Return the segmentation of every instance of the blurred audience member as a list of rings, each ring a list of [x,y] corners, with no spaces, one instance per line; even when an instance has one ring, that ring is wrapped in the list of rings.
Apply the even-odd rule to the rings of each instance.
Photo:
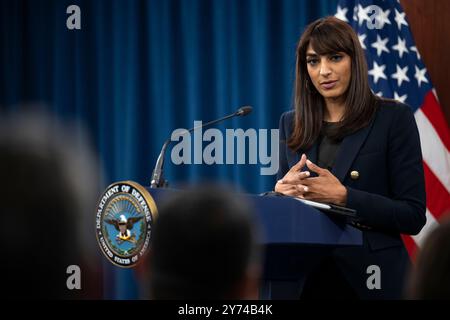
[[[162,205],[160,212],[155,222],[150,254],[150,298],[155,299],[257,299],[260,273],[260,251],[258,237],[258,230],[253,213],[239,196],[231,194],[228,190],[215,186],[204,186],[191,191],[186,191],[178,194]]]
[[[2,290],[10,299],[60,299],[101,298],[101,277],[99,277],[99,257],[95,238],[94,219],[95,204],[99,194],[99,172],[97,168],[97,161],[88,145],[78,130],[77,140],[68,129],[47,116],[34,114],[19,114],[0,117],[0,189],[1,205],[0,212],[4,227],[0,235],[2,246],[2,253],[0,257],[0,269],[3,276]],[[70,265],[78,267],[68,270]],[[70,290],[67,286],[68,281],[70,287],[75,288]],[[79,283],[81,289],[76,289]]]
[[[450,219],[447,218],[434,230],[430,233],[425,242],[418,255],[416,263],[412,271],[410,279],[410,286],[408,289],[407,298],[412,299],[450,299]]]

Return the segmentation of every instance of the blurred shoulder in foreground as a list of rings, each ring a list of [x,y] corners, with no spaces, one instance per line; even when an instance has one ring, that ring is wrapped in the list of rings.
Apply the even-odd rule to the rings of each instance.
[[[417,260],[410,275],[408,291],[407,290],[407,299],[441,299],[450,300],[450,216],[447,212],[447,217],[442,220],[439,226],[430,233],[427,237],[417,256]]]
[[[48,115],[29,113],[0,117],[0,183],[2,231],[0,237],[3,251],[0,260],[1,273],[6,276],[3,288],[10,299],[60,299],[99,298],[101,294],[101,282],[99,262],[92,218],[99,191],[99,172],[97,159],[81,130],[71,130]],[[81,276],[78,285],[74,279],[70,285],[80,286],[80,290],[69,290],[67,282],[74,269],[68,266],[78,266]]]

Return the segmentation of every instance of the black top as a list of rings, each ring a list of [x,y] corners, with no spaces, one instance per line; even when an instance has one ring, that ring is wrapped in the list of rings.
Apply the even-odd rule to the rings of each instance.
[[[322,168],[329,169],[327,170],[331,171],[334,163],[335,158],[340,147],[342,141],[334,141],[329,138],[329,135],[332,130],[338,126],[338,122],[328,122],[324,121],[322,127],[319,138],[319,141],[317,153],[317,164]]]

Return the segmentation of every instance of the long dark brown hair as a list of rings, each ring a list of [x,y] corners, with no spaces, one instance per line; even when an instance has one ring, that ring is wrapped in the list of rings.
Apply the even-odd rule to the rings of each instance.
[[[334,140],[338,140],[368,125],[376,109],[378,99],[369,88],[367,65],[362,47],[356,34],[349,24],[331,16],[317,20],[309,25],[301,37],[297,46],[296,75],[294,94],[295,120],[293,133],[288,141],[288,145],[292,150],[307,149],[311,147],[320,134],[324,113],[326,107],[324,99],[314,86],[308,74],[306,54],[309,43],[318,55],[327,55],[340,52],[344,52],[351,57],[351,77],[348,88],[345,94],[345,110],[342,119],[329,137]]]

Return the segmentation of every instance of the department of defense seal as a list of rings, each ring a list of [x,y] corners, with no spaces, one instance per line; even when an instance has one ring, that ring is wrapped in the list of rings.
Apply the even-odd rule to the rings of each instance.
[[[99,245],[105,256],[114,264],[120,267],[129,268],[135,266],[145,254],[149,246],[151,235],[151,229],[154,219],[157,214],[157,208],[153,199],[146,189],[136,182],[128,181],[124,181],[115,183],[109,186],[101,197],[97,207],[96,220],[96,234]]]

